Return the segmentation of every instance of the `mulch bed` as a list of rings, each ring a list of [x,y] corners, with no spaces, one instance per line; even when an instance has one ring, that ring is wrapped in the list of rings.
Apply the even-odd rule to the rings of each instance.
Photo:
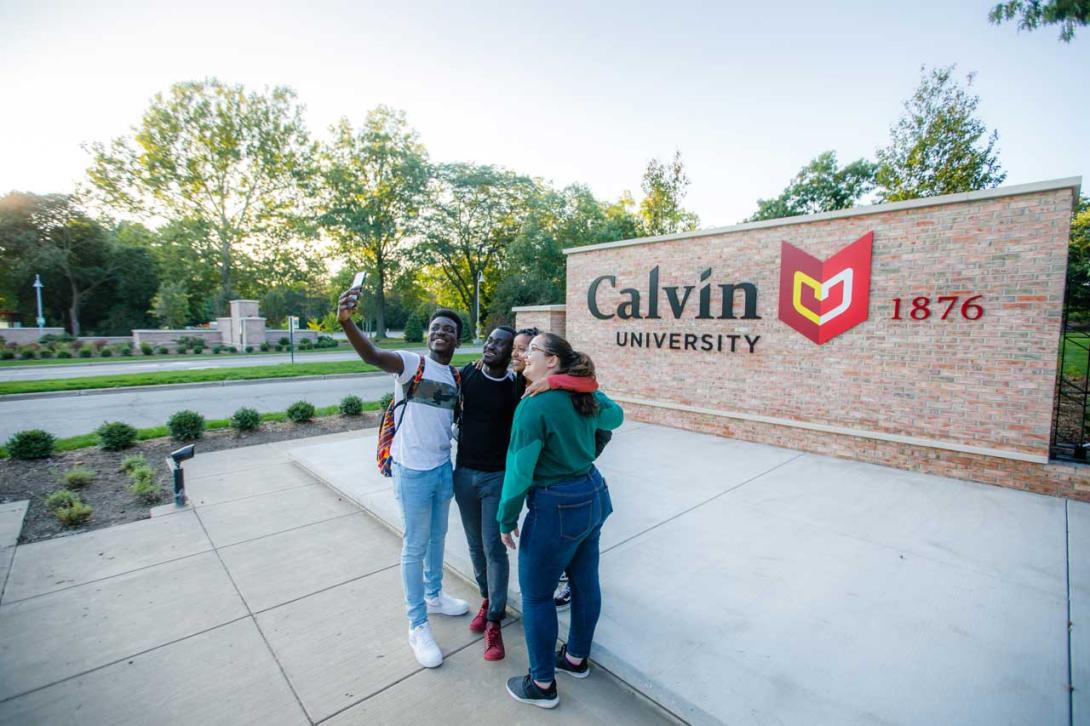
[[[131,479],[120,468],[121,461],[128,456],[141,453],[155,472],[163,490],[158,505],[172,500],[172,478],[164,460],[169,453],[182,445],[168,437],[135,443],[133,447],[117,452],[108,452],[92,447],[59,454],[47,459],[26,461],[10,459],[0,461],[0,503],[31,500],[19,540],[21,544],[112,526],[149,518],[150,505],[136,498],[129,490]],[[258,431],[238,433],[231,429],[207,430],[197,444],[197,450],[202,453],[362,429],[377,426],[380,412],[368,411],[359,416],[348,417],[336,415],[318,418],[307,424],[264,422]],[[96,475],[93,483],[74,493],[94,510],[89,520],[78,526],[65,526],[45,507],[44,500],[49,493],[64,488],[61,479],[64,472],[78,466],[92,470]]]

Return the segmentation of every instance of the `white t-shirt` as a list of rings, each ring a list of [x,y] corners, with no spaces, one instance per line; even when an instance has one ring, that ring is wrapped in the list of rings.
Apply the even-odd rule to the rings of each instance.
[[[458,394],[456,383],[449,366],[441,364],[427,357],[422,378],[409,402],[395,410],[394,421],[397,427],[391,450],[392,460],[405,467],[417,470],[429,470],[450,461],[453,413]],[[394,402],[402,401],[404,390],[417,371],[421,357],[414,352],[396,351],[403,361],[403,372],[394,379]]]

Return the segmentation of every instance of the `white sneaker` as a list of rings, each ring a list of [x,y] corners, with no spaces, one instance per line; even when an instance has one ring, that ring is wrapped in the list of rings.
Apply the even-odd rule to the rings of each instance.
[[[441,651],[431,634],[430,624],[425,623],[415,628],[409,628],[409,644],[418,662],[424,667],[433,668],[440,666],[444,660]]]
[[[457,616],[466,614],[469,610],[469,606],[467,602],[463,600],[449,596],[442,592],[435,598],[425,598],[426,604],[426,609],[429,614],[441,614],[451,616]]]

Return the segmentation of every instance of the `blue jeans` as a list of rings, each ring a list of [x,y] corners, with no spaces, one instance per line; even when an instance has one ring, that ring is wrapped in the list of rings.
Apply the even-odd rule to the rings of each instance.
[[[454,491],[465,533],[475,576],[482,598],[487,598],[489,606],[486,618],[490,621],[500,622],[505,614],[509,576],[509,563],[507,551],[500,538],[499,527],[496,517],[504,476],[504,471],[490,472],[461,467],[454,469]]]
[[[613,512],[607,484],[595,467],[587,475],[544,488],[532,487],[527,496],[528,512],[523,523],[519,545],[519,579],[522,596],[524,632],[529,654],[531,677],[542,683],[553,681],[558,624],[553,595],[559,576],[567,571],[572,594],[567,652],[574,657],[588,657],[601,606],[601,595],[598,575],[600,530],[604,521]]]
[[[435,597],[440,593],[442,585],[444,548],[450,501],[453,495],[452,467],[449,461],[431,470],[422,471],[411,469],[394,462],[392,469],[395,494],[400,505],[404,523],[401,569],[407,614],[412,628],[428,622],[425,597]]]

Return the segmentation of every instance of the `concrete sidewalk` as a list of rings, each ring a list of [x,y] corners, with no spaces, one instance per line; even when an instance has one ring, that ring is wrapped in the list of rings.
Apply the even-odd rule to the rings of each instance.
[[[504,691],[505,679],[528,669],[520,622],[512,617],[504,630],[508,659],[495,664],[483,661],[481,637],[467,630],[469,617],[433,617],[433,629],[447,659],[438,670],[421,669],[408,647],[399,571],[400,539],[353,504],[316,481],[290,462],[283,443],[204,454],[185,464],[192,509],[126,525],[14,547],[26,504],[0,505],[0,724],[189,724],[584,723],[664,724],[669,717],[600,669],[585,681],[561,682],[561,706],[552,713],[514,702]],[[477,594],[449,573],[445,589],[474,602]],[[316,443],[359,445],[358,434],[324,437]]]
[[[1022,724],[1066,726],[1090,721],[1090,505],[1017,491],[638,423],[621,428],[598,463],[610,483],[615,512],[602,530],[603,611],[591,657],[682,718],[700,724]],[[374,436],[301,446],[291,453],[300,464],[395,528],[401,526],[390,484],[374,472]],[[468,575],[470,567],[456,510],[453,506],[446,551],[449,565]],[[511,603],[518,605],[517,570],[513,567]]]

